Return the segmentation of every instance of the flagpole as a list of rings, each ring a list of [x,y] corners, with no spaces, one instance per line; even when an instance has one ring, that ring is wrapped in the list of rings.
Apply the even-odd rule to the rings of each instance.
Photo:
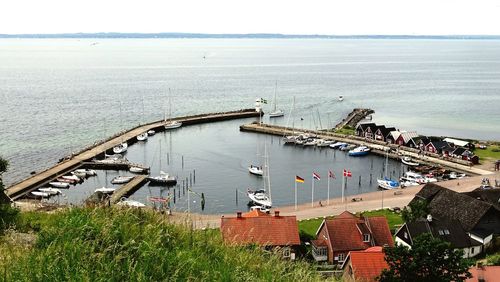
[[[343,174],[342,183],[342,188],[341,186],[342,190],[342,203],[344,203],[344,185],[346,176]]]
[[[187,196],[188,200],[187,198],[188,202],[188,215],[190,212],[190,190],[188,189],[187,193],[188,191],[188,198]]]
[[[315,183],[314,179],[314,175],[312,178],[312,196],[311,203],[311,207],[314,207],[314,181]]]
[[[327,190],[327,205],[329,205],[330,195],[330,170],[328,173]]]
[[[294,181],[295,185],[295,210],[297,210],[297,182],[296,180]]]
[[[346,187],[347,177],[348,176],[344,176],[345,180],[343,184],[342,192],[343,192],[342,194],[344,195],[344,191]],[[345,210],[347,210],[347,200],[345,200]],[[344,200],[344,196],[343,197]]]

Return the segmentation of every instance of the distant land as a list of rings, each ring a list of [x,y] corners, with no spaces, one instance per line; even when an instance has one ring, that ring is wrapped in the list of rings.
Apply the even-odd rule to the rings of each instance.
[[[66,33],[44,34],[0,34],[0,38],[217,38],[244,38],[267,39],[442,39],[475,40],[496,40],[500,39],[500,35],[301,35],[266,33],[238,34],[215,34],[193,33],[134,33],[102,32],[100,33]]]

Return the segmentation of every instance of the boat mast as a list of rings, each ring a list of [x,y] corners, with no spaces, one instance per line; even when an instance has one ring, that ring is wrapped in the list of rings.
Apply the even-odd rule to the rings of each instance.
[[[387,178],[388,161],[388,156],[389,150],[386,151],[386,155],[385,170],[385,177]]]
[[[169,87],[169,121],[171,121],[171,112],[172,108],[171,107],[171,90]]]
[[[277,89],[277,79],[275,83],[274,97],[274,101],[273,112],[276,112],[277,110],[277,95],[276,97],[277,93],[276,95]]]
[[[266,167],[267,177],[267,181],[269,193],[269,200],[272,204],[272,194],[271,190],[270,175],[269,161],[269,157],[266,153]],[[267,154],[267,149],[266,152]]]

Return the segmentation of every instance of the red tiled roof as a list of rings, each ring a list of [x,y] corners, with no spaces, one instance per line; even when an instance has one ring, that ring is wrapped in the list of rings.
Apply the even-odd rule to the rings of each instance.
[[[482,281],[498,281],[498,277],[500,277],[500,266],[484,266],[480,267],[473,267],[468,270],[472,274],[472,278],[468,278],[465,282],[475,282],[479,281],[479,278],[485,279]]]
[[[334,219],[360,219],[358,218],[353,214],[348,211],[345,211],[340,214],[334,217]]]
[[[376,277],[380,275],[383,270],[388,268],[388,265],[384,258],[384,252],[380,249],[379,251],[373,250],[371,248],[364,251],[354,251],[349,253],[350,261],[350,265],[352,266],[354,277],[357,281],[376,281]]]
[[[221,231],[223,239],[226,243],[238,245],[244,245],[254,243],[263,246],[283,246],[300,245],[300,241],[297,222],[295,216],[268,216],[239,217],[221,217]]]
[[[257,210],[252,210],[252,211],[242,214],[243,217],[253,217],[266,216],[270,216],[270,215],[261,211]]]
[[[394,243],[393,238],[388,225],[386,218],[382,216],[378,216],[374,217],[371,217],[367,218],[369,226],[372,232],[373,238],[374,236],[375,244],[378,246],[384,246],[386,245],[392,247],[394,246]]]
[[[327,243],[328,242],[323,239],[319,239],[317,240],[311,240],[311,243],[315,246],[328,246]]]

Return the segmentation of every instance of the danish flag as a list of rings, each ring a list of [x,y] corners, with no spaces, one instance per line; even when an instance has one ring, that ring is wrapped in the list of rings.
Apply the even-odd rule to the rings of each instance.
[[[320,180],[320,175],[314,172],[313,173],[313,178],[317,180]]]
[[[334,173],[330,170],[329,171],[329,177],[335,179],[336,179],[336,177]]]
[[[348,170],[344,169],[343,172],[343,176],[346,177],[352,177],[352,174],[350,170]]]

